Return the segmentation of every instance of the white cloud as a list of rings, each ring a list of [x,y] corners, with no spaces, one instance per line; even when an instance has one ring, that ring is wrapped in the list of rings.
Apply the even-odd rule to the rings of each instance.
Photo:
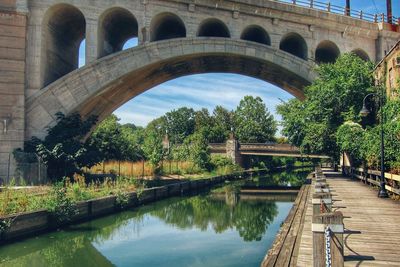
[[[211,111],[217,105],[221,105],[230,110],[234,109],[245,95],[261,96],[271,113],[278,119],[280,119],[275,110],[276,105],[280,103],[280,99],[286,100],[292,98],[290,94],[279,88],[263,81],[248,77],[234,74],[201,74],[188,76],[176,79],[157,86],[138,96],[131,100],[114,112],[120,118],[122,123],[126,123],[130,122],[139,125],[144,126],[153,119],[161,116],[170,110],[185,106],[194,108],[196,110],[205,107]]]

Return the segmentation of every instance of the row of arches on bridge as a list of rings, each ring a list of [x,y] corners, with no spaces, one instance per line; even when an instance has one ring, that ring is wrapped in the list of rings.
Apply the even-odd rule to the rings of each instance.
[[[44,21],[45,38],[46,42],[43,54],[47,59],[42,60],[44,69],[43,86],[47,85],[65,75],[78,67],[79,47],[86,34],[86,21],[84,16],[78,8],[65,4],[60,4],[51,8],[46,14]],[[98,28],[98,58],[103,57],[122,50],[125,43],[132,38],[137,38],[139,34],[138,22],[131,12],[118,6],[105,11],[100,17]],[[155,15],[150,24],[150,33],[142,32],[143,39],[154,41],[186,37],[186,28],[184,22],[176,15],[168,12]],[[306,41],[300,34],[292,32],[283,36],[279,45],[280,49],[304,60],[308,60],[308,49]],[[209,18],[200,23],[196,36],[201,37],[217,37],[230,38],[231,34],[224,22],[216,18]],[[341,54],[337,45],[331,41],[325,40],[318,45],[315,51],[315,62],[320,63],[332,63]],[[270,46],[271,40],[266,30],[259,25],[250,25],[242,31],[240,38],[244,40],[251,41]],[[370,59],[362,49],[352,51],[366,61]]]

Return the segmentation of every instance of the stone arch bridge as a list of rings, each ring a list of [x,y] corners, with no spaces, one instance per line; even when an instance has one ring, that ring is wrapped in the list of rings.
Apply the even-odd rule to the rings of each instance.
[[[311,4],[318,1],[310,1],[310,7],[299,6],[278,1],[236,0],[217,1],[213,0],[95,0],[12,0],[0,2],[0,128],[0,176],[4,175],[8,156],[15,148],[22,147],[25,140],[33,136],[44,137],[46,128],[54,124],[57,111],[67,114],[78,112],[84,116],[93,114],[103,118],[127,101],[139,94],[165,81],[189,74],[213,72],[227,72],[247,75],[271,82],[299,98],[303,98],[303,88],[315,79],[314,66],[322,62],[333,62],[341,53],[353,52],[365,60],[379,61],[399,38],[398,26],[378,21],[370,21],[332,13],[330,7],[315,10]],[[86,66],[78,68],[78,49],[84,39],[85,43]],[[137,38],[139,46],[122,51],[125,42],[132,38]]]

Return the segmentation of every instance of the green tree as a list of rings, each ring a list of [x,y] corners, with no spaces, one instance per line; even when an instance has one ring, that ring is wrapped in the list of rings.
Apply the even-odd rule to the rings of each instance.
[[[269,112],[267,108],[260,97],[245,96],[240,102],[237,108],[234,113],[234,129],[239,141],[248,143],[255,142],[264,142],[274,140],[274,136],[277,130],[277,126],[275,121],[273,117]]]
[[[47,130],[47,135],[43,141],[35,137],[25,143],[24,150],[26,152],[37,153],[42,159],[47,166],[48,177],[53,180],[59,180],[64,176],[72,177],[73,173],[80,173],[82,167],[91,167],[99,162],[98,154],[97,151],[90,147],[83,141],[97,121],[97,117],[92,116],[83,121],[79,114],[74,114],[67,116],[61,113],[57,113],[56,116],[57,124]]]
[[[358,113],[361,108],[363,97],[372,90],[373,82],[373,64],[362,60],[354,54],[344,54],[333,64],[323,64],[316,68],[319,77],[309,86],[305,90],[305,99],[302,103],[300,100],[291,100],[278,106],[277,111],[282,115],[283,123],[283,133],[288,139],[293,144],[300,147],[305,153],[326,154],[338,160],[340,149],[337,143],[336,132],[341,125],[346,121],[359,121]]]
[[[233,122],[233,112],[226,109],[221,106],[216,106],[214,110],[213,109],[214,126],[212,129],[212,134],[210,134],[210,142],[213,143],[222,143],[226,141],[232,128],[234,127]]]
[[[100,153],[102,160],[123,160],[123,154],[122,149],[125,145],[122,136],[121,128],[119,122],[118,124],[119,119],[114,115],[110,115],[99,124],[89,139],[88,144],[92,147],[97,149]]]
[[[364,132],[365,132],[362,128],[360,124],[352,122],[346,122],[338,128],[336,135],[338,144],[341,152],[345,152],[351,157],[352,161],[352,166],[356,166],[363,162],[363,155],[362,148],[364,140]]]
[[[173,110],[165,114],[165,122],[166,128],[170,137],[170,141],[175,144],[178,143],[182,143],[185,138],[190,135],[194,133],[195,127],[195,111],[191,108],[183,107],[176,110]]]
[[[210,167],[210,161],[211,159],[208,147],[208,141],[203,131],[198,131],[193,134],[185,139],[184,144],[188,149],[189,147],[188,151],[190,152],[189,156],[190,160],[199,168],[202,169],[209,169]]]
[[[142,147],[144,154],[146,158],[154,168],[156,173],[158,172],[160,167],[160,163],[163,158],[164,154],[164,151],[162,143],[162,139],[160,135],[153,129],[146,129],[145,133],[146,133]]]

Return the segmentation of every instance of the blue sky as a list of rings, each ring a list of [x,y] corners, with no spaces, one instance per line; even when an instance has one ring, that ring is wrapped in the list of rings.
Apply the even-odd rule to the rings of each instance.
[[[212,73],[210,74],[204,74],[188,76],[169,81],[153,88],[129,101],[114,112],[121,120],[122,123],[132,123],[142,126],[146,126],[148,122],[162,115],[166,112],[184,106],[191,107],[197,110],[204,107],[211,111],[217,105],[221,105],[230,110],[234,109],[245,95],[261,96],[270,112],[280,121],[280,117],[275,112],[276,105],[282,101],[286,101],[294,97],[281,89],[271,84],[257,79],[235,74],[224,74]],[[363,10],[363,12],[372,14],[385,12],[386,8],[386,0],[351,0],[351,8],[357,10]],[[392,3],[394,16],[399,17],[400,11],[400,0],[392,0]],[[136,46],[138,40],[134,39],[129,41],[125,44],[124,49],[131,47]],[[341,6],[345,6],[345,0],[330,0],[331,4]],[[80,65],[84,65],[84,42],[80,50]],[[325,2],[329,1],[318,0]]]

